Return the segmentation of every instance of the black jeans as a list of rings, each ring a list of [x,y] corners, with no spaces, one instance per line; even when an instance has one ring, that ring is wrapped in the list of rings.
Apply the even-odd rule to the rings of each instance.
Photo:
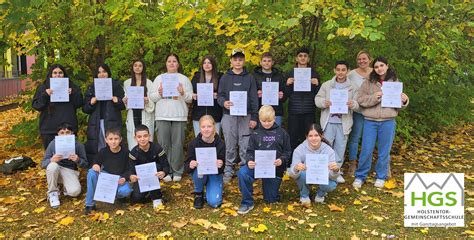
[[[162,199],[162,194],[161,189],[153,190],[154,191],[145,192],[141,193],[140,191],[138,182],[137,182],[133,184],[133,190],[131,198],[131,202],[134,203],[143,203],[154,200],[158,199]]]
[[[305,140],[306,136],[306,132],[308,128],[311,124],[315,123],[315,115],[314,113],[302,114],[293,114],[289,113],[288,116],[288,133],[290,137],[290,143],[293,151],[299,144],[300,144]],[[291,157],[288,165],[289,167],[291,164]]]

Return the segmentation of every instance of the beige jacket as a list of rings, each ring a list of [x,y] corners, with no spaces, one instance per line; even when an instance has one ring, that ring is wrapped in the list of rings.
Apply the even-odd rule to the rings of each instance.
[[[364,115],[365,119],[376,121],[383,121],[392,119],[396,117],[401,109],[395,108],[391,108],[381,107],[381,97],[379,100],[375,95],[375,93],[383,91],[381,90],[382,85],[378,82],[374,83],[369,81],[370,80],[365,80],[361,86],[358,91],[358,96],[357,100],[361,108],[360,112]],[[406,107],[409,103],[409,98],[405,104],[402,103],[402,109]],[[391,79],[387,81],[395,81]]]

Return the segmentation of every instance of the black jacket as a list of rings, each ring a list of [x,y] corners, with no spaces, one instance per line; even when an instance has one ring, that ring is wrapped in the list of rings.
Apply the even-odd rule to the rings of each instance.
[[[287,98],[286,99],[285,88],[286,82],[280,70],[276,68],[272,68],[272,72],[267,74],[262,71],[262,67],[256,67],[253,74],[257,84],[257,90],[262,90],[262,82],[278,82],[279,84],[279,91],[282,91],[284,94],[282,99],[279,99],[279,105],[277,106],[272,106],[275,111],[275,115],[278,116],[283,116],[283,105]],[[259,108],[262,106],[261,102],[261,98],[259,98]]]
[[[282,164],[276,168],[276,177],[282,177],[286,169],[287,164],[290,160],[290,157],[292,153],[289,136],[286,131],[275,123],[270,129],[266,129],[261,126],[258,127],[250,136],[249,142],[247,150],[247,157],[248,161],[255,161],[255,150],[276,150],[276,159],[280,158],[282,160]]]
[[[319,74],[313,69],[311,71],[311,78],[317,78],[319,82],[318,85],[311,84],[311,92],[293,92],[294,84],[288,85],[286,87],[286,94],[289,99],[288,110],[288,114],[300,114],[315,113],[316,109],[315,101],[315,97],[319,90],[321,85],[321,79]],[[287,78],[294,78],[294,68],[288,74]]]
[[[202,116],[206,115],[210,115],[214,118],[215,122],[220,122],[222,118],[223,113],[222,112],[222,108],[218,103],[216,98],[214,101],[214,106],[198,106],[197,100],[193,100],[192,113],[192,120],[197,121],[199,121]],[[193,89],[193,93],[197,95],[197,83],[199,83],[200,79],[200,73],[196,72],[191,81],[192,83]],[[218,75],[219,80],[222,74],[220,72]],[[217,92],[217,90],[214,91]]]
[[[32,106],[35,110],[40,111],[39,129],[41,134],[57,134],[57,127],[62,123],[66,122],[72,125],[73,130],[76,134],[78,131],[78,122],[76,112],[77,108],[80,108],[83,104],[83,96],[79,87],[70,81],[69,82],[69,87],[73,90],[69,96],[69,102],[60,102],[50,103],[50,96],[44,91],[49,88],[49,80],[48,83],[41,84],[37,89],[33,98]]]
[[[236,74],[230,69],[220,78],[218,92],[218,98],[217,100],[219,104],[223,109],[223,114],[230,114],[229,110],[224,108],[224,102],[229,100],[230,95],[229,92],[232,91],[247,91],[247,113],[251,115],[251,120],[258,121],[258,100],[256,83],[254,77],[244,68],[242,73]]]
[[[93,162],[96,158],[98,150],[98,138],[100,130],[100,123],[101,111],[104,111],[102,115],[104,116],[104,126],[105,130],[114,128],[121,129],[122,127],[122,118],[121,111],[125,109],[125,106],[122,100],[124,96],[124,91],[118,80],[112,80],[113,92],[113,96],[118,97],[118,102],[114,103],[112,100],[104,101],[105,109],[102,109],[101,105],[101,101],[97,101],[95,105],[91,105],[91,100],[95,95],[94,84],[91,84],[88,88],[85,94],[85,98],[83,108],[83,112],[84,112],[90,115],[88,120],[87,135],[87,140],[85,144],[88,162]]]
[[[195,149],[197,148],[204,147],[214,147],[216,148],[217,158],[218,159],[222,160],[224,164],[223,164],[221,168],[217,169],[219,174],[223,174],[225,165],[225,154],[226,150],[224,142],[217,133],[215,136],[215,139],[213,143],[207,143],[202,140],[202,136],[200,132],[197,137],[192,140],[188,145],[188,149],[187,158],[185,162],[184,167],[185,171],[191,174],[193,173],[195,169],[191,169],[189,166],[191,160],[197,160],[196,157]]]
[[[167,158],[166,154],[162,146],[157,143],[150,142],[150,146],[149,151],[145,153],[142,149],[140,149],[138,145],[131,150],[129,154],[129,160],[130,172],[132,175],[136,175],[136,170],[134,166],[148,163],[155,162],[156,164],[157,171],[163,171],[167,176],[170,172],[170,167]],[[146,156],[153,156],[150,158]]]

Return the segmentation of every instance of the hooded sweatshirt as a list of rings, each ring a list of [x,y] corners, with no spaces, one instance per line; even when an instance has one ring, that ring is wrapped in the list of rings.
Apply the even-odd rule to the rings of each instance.
[[[214,137],[214,141],[211,143],[204,142],[202,139],[202,135],[200,132],[197,137],[192,140],[188,145],[188,149],[187,158],[185,162],[184,167],[185,171],[191,174],[197,169],[192,169],[188,166],[192,160],[197,160],[195,150],[197,148],[211,147],[215,147],[216,148],[217,158],[223,161],[225,161],[225,151],[226,153],[225,146],[224,142],[217,133]],[[225,165],[224,163],[219,169],[218,167],[218,174],[223,174]]]
[[[262,67],[258,67],[254,69],[253,75],[256,81],[257,85],[257,90],[262,90],[262,82],[278,82],[279,84],[279,91],[280,91],[284,92],[285,88],[285,82],[283,78],[283,75],[280,70],[276,68],[272,68],[271,73],[266,73],[262,71]],[[279,100],[279,105],[277,106],[272,106],[275,111],[275,115],[278,116],[283,116],[283,105],[286,100],[286,94],[283,94],[283,98]],[[261,103],[262,99],[260,97],[259,100],[259,107],[263,106],[262,105]]]
[[[329,158],[329,163],[335,162],[335,153],[333,149],[328,145],[322,141],[320,148],[316,150],[311,149],[309,146],[308,140],[306,140],[296,148],[293,153],[292,163],[290,168],[289,175],[295,179],[297,179],[300,175],[300,171],[295,170],[295,166],[299,163],[305,163],[306,159],[306,154],[328,154]],[[333,171],[329,170],[329,179],[333,180],[337,179],[339,175],[338,171]]]
[[[65,158],[57,162],[59,166],[67,168],[74,170],[78,170],[78,166],[82,168],[87,168],[89,164],[88,163],[85,151],[85,148],[83,144],[79,142],[77,138],[76,137],[75,144],[75,151],[78,156],[79,160],[76,162],[73,161],[68,159],[68,157]],[[55,140],[53,139],[48,146],[45,152],[45,156],[41,162],[41,167],[45,169],[49,164],[51,161],[52,156],[56,154],[55,145]]]

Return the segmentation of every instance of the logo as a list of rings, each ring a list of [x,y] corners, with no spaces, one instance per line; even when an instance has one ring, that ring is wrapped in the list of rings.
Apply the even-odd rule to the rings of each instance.
[[[464,173],[404,173],[404,227],[464,227]]]

